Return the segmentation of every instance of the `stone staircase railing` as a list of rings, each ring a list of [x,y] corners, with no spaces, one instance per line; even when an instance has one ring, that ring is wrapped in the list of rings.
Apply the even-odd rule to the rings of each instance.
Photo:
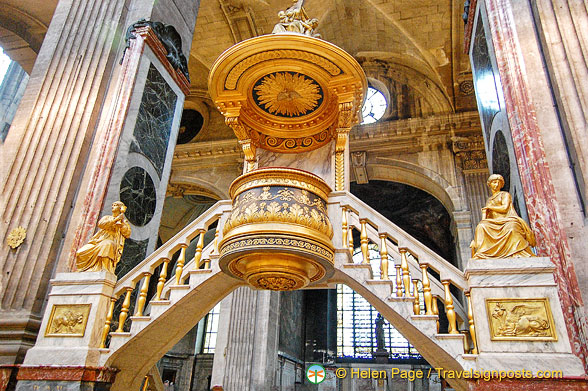
[[[470,309],[464,307],[453,292],[462,292],[469,298],[468,286],[464,273],[350,193],[344,192],[331,193],[329,200],[329,216],[335,228],[335,235],[340,232],[340,239],[334,238],[335,245],[340,250],[346,248],[351,254],[358,245],[353,242],[353,230],[360,232],[360,243],[362,262],[357,266],[367,268],[373,277],[369,248],[370,243],[376,244],[379,252],[376,261],[380,262],[379,281],[388,281],[391,297],[412,298],[414,315],[420,315],[424,309],[424,315],[439,315],[438,300],[444,305],[449,325],[449,334],[459,334],[458,323],[463,324],[468,330],[473,342],[472,352],[476,353],[475,330]],[[424,300],[424,306],[420,305]]]
[[[114,339],[128,336],[125,323],[132,305],[131,294],[141,281],[138,296],[131,319],[132,323],[139,322],[145,323],[150,321],[152,317],[143,315],[148,301],[147,295],[151,278],[160,265],[156,294],[149,302],[151,307],[161,304],[168,304],[169,293],[174,289],[187,290],[190,286],[184,284],[191,274],[205,273],[210,272],[210,259],[219,255],[216,246],[222,234],[220,229],[231,210],[231,200],[224,200],[218,202],[145,259],[124,276],[119,279],[115,287],[102,337],[102,348],[106,347],[108,334]],[[123,295],[124,297],[118,318],[118,326],[115,332],[110,332],[114,314],[115,304]],[[215,222],[218,223],[214,241],[204,248],[204,235]],[[186,248],[196,239],[198,240],[194,257],[186,263]],[[172,257],[179,251],[175,270],[168,270]]]
[[[329,213],[335,232],[334,244],[338,255],[335,267],[365,283],[366,294],[374,295],[386,303],[396,314],[401,314],[411,327],[426,335],[438,345],[441,350],[451,353],[452,357],[475,351],[475,342],[472,349],[464,342],[468,339],[457,330],[457,317],[467,326],[470,316],[450,290],[450,284],[461,290],[468,289],[463,273],[358,199],[349,193],[338,192],[332,194],[329,200]],[[117,282],[102,335],[103,361],[166,312],[171,306],[214,274],[219,272],[217,243],[222,239],[222,226],[231,212],[231,201],[220,201],[158,249]],[[352,263],[350,249],[358,246],[351,244],[353,229],[360,231],[362,256],[366,254],[370,241],[378,246],[381,273],[379,279],[373,279],[372,265]],[[440,299],[444,305],[449,322],[448,334],[439,334],[438,311],[436,303]],[[204,248],[204,234],[217,221],[216,239]],[[156,293],[148,300],[149,283],[152,276],[159,269]],[[116,331],[111,332],[115,302],[122,302]],[[195,256],[186,263],[186,250],[193,241],[197,242]],[[173,255],[179,252],[175,270],[168,270]],[[138,298],[131,300],[131,292],[138,291]],[[109,348],[106,343],[109,334],[111,338]],[[473,335],[475,340],[475,329],[469,328]],[[131,325],[125,324],[130,315]],[[430,273],[433,269],[440,278]]]

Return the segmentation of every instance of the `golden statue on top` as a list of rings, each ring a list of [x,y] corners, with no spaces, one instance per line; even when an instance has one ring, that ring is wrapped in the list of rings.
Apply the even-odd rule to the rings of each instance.
[[[536,245],[534,234],[524,220],[519,217],[513,206],[511,195],[507,192],[501,190],[504,185],[504,178],[498,174],[493,174],[488,179],[487,183],[492,193],[485,206],[482,210],[482,219],[476,228],[474,239],[470,245],[473,259],[503,258],[516,257],[534,257],[531,247]]]
[[[98,223],[99,229],[89,242],[78,250],[76,254],[76,265],[78,271],[97,271],[106,270],[114,273],[117,264],[120,260],[123,251],[125,239],[130,237],[131,231],[130,225],[124,214],[126,207],[121,201],[117,201],[112,204],[112,216],[105,216],[100,219]]]
[[[320,38],[320,34],[316,33],[316,29],[318,26],[318,19],[314,18],[309,18],[303,7],[304,0],[293,0],[293,5],[284,11],[280,11],[278,14],[280,21],[274,28],[272,32],[274,34],[290,32],[298,33],[313,37]]]

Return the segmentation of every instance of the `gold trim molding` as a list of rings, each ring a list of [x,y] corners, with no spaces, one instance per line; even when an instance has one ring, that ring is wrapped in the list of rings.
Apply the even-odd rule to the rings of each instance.
[[[548,298],[487,298],[486,304],[491,340],[496,341],[557,341],[557,335],[553,318]]]

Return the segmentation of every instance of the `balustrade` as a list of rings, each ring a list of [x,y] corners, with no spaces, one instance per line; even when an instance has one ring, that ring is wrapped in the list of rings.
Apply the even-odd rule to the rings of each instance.
[[[376,263],[374,258],[370,259],[370,243],[377,245],[379,250],[379,279],[390,281],[391,293],[399,298],[412,298],[414,315],[421,315],[421,302],[424,308],[423,315],[437,316],[437,329],[439,333],[439,317],[438,298],[442,299],[449,324],[447,333],[452,334],[459,334],[457,321],[467,319],[469,327],[466,331],[470,336],[473,346],[470,353],[477,354],[475,331],[473,317],[469,313],[471,305],[468,298],[467,308],[452,294],[451,285],[462,291],[468,286],[461,271],[420,243],[398,227],[348,193],[343,196],[335,196],[330,202],[339,202],[341,213],[341,234],[343,246],[348,247],[352,255],[354,251],[352,232],[354,227],[360,231],[361,264]],[[374,264],[372,270],[376,271],[378,265]],[[419,295],[422,291],[422,303]]]
[[[148,301],[149,284],[152,276],[159,269],[156,291],[152,300],[157,301],[165,300],[167,292],[172,285],[183,285],[189,277],[189,271],[201,268],[203,264],[205,269],[210,268],[213,252],[218,258],[218,242],[221,232],[218,228],[232,209],[230,201],[220,201],[159,248],[117,282],[108,310],[102,336],[101,348],[106,348],[108,336],[111,329],[115,315],[116,302],[122,300],[117,326],[115,333],[125,332],[125,327],[133,302],[133,292],[138,285],[142,281],[136,302],[134,314],[130,318],[130,322],[135,317],[143,317]],[[204,248],[204,236],[208,229],[215,223],[217,224],[214,241]],[[186,252],[190,244],[198,236],[194,258],[186,264]],[[168,280],[170,262],[179,251],[173,278]]]

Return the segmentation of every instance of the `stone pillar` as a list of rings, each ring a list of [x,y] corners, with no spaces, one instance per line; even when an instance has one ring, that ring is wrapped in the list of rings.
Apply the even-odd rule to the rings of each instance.
[[[253,290],[247,287],[241,287],[232,293],[222,304],[219,322],[219,329],[214,359],[211,385],[222,385],[225,391],[262,391],[272,389],[278,358],[279,292]]]
[[[558,207],[557,198],[544,144],[544,135],[538,120],[542,113],[538,112],[534,101],[539,92],[533,89],[532,85],[544,85],[545,79],[542,68],[537,68],[533,75],[538,80],[530,80],[527,75],[533,68],[532,63],[540,52],[535,32],[524,29],[534,23],[527,3],[508,0],[485,0],[485,4],[488,14],[488,20],[496,56],[497,66],[502,84],[505,104],[512,135],[517,166],[521,175],[522,188],[527,199],[527,207],[530,225],[537,239],[537,250],[539,255],[549,256],[555,267],[555,280],[558,284],[562,307],[567,320],[567,325],[574,351],[583,361],[585,368],[588,368],[588,333],[581,294],[574,268],[570,248]],[[524,56],[523,44],[526,50],[531,50],[536,56]],[[542,125],[547,126],[547,119]],[[527,68],[526,63],[532,67]]]
[[[10,231],[20,226],[26,230],[26,238],[23,244],[14,250],[4,245],[0,247],[0,268],[2,275],[0,322],[0,363],[21,362],[26,350],[33,345],[41,319],[41,314],[49,278],[53,270],[60,247],[60,240],[70,212],[69,207],[78,188],[78,182],[96,126],[96,116],[107,88],[119,42],[115,34],[121,29],[125,10],[125,2],[117,0],[61,0],[57,7],[29,80],[28,85],[5,142],[0,148],[3,159],[0,183],[3,183],[0,234],[3,244]]]
[[[465,272],[470,290],[477,341],[478,355],[476,359],[477,368],[481,370],[516,371],[529,371],[536,377],[540,371],[563,371],[563,378],[572,378],[584,375],[583,362],[572,353],[566,326],[566,320],[562,311],[556,283],[553,274],[555,268],[548,258],[511,258],[507,259],[470,259]]]
[[[0,238],[4,244],[9,233],[19,227],[26,229],[26,240],[16,249],[0,246],[0,341],[0,365],[21,362],[27,349],[33,345],[41,322],[41,315],[49,279],[54,270],[69,271],[73,268],[75,251],[94,231],[104,203],[129,105],[130,97],[141,67],[140,58],[135,55],[136,68],[120,66],[124,43],[121,38],[129,25],[141,18],[157,18],[167,24],[176,24],[183,38],[185,55],[189,53],[198,2],[183,2],[168,0],[60,0],[31,74],[27,88],[5,142],[0,147],[3,162],[0,177],[2,188]],[[163,175],[159,184],[165,188]]]
[[[102,272],[60,273],[51,281],[52,287],[38,338],[34,347],[27,352],[23,365],[19,368],[17,390],[38,390],[47,387],[51,390],[60,385],[64,391],[103,389],[104,385],[97,385],[97,383],[111,384],[117,370],[99,367],[100,349],[106,317],[117,278],[111,272],[101,271]]]

